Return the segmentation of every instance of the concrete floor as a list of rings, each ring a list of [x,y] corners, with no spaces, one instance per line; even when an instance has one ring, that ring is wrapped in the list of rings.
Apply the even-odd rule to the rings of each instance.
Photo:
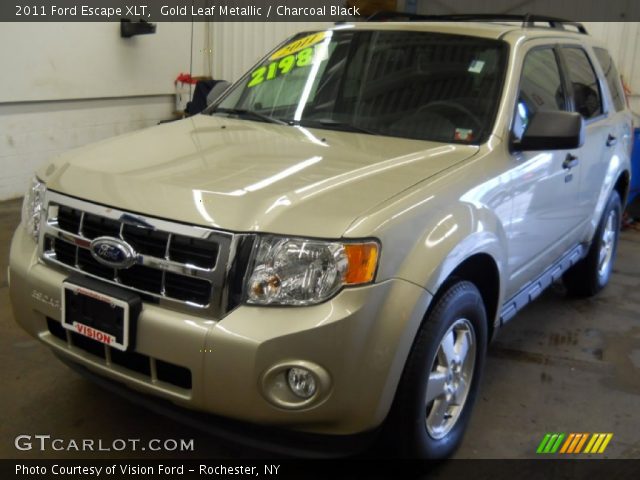
[[[491,347],[480,396],[465,441],[456,456],[460,458],[534,458],[536,447],[546,432],[612,432],[614,436],[605,454],[607,458],[640,458],[640,309],[640,231],[630,231],[622,234],[615,271],[608,288],[595,298],[586,300],[568,300],[559,286],[550,289],[506,327]],[[13,321],[8,298],[6,266],[11,235],[19,221],[20,202],[0,203],[0,379],[2,393],[0,397],[0,458],[74,457],[105,458],[110,454],[63,452],[19,452],[13,446],[15,436],[22,434],[46,434],[65,439],[94,438],[108,442],[117,438],[195,439],[196,457],[247,458],[266,455],[245,448],[233,446],[138,407],[84,380],[57,361],[47,349],[22,331]],[[121,458],[142,456],[138,453],[124,451],[114,456]],[[164,453],[166,457],[190,456],[173,453]]]

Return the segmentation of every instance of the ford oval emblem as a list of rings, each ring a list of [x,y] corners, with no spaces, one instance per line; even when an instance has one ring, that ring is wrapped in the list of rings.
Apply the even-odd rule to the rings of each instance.
[[[91,241],[90,246],[91,254],[95,260],[102,264],[112,268],[121,269],[128,268],[136,263],[137,255],[133,247],[126,242],[117,238],[105,236],[95,238]]]

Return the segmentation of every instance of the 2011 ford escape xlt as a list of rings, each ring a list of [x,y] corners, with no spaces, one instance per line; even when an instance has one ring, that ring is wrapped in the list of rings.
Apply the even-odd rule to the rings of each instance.
[[[10,294],[17,322],[61,357],[97,375],[186,408],[258,424],[339,437],[383,428],[397,453],[428,458],[449,456],[460,442],[477,394],[488,342],[502,326],[552,282],[563,279],[570,294],[593,295],[607,284],[615,257],[621,214],[630,179],[631,117],[610,55],[577,23],[391,22],[336,25],[330,30],[298,34],[272,51],[201,115],[111,139],[61,155],[39,170],[25,197],[22,222],[13,239],[10,263]]]

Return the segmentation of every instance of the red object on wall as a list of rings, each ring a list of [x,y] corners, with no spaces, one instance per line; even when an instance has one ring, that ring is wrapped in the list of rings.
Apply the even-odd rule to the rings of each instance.
[[[186,84],[190,84],[195,85],[198,81],[192,77],[189,73],[180,73],[176,79],[175,78],[174,84],[177,84],[178,82]]]

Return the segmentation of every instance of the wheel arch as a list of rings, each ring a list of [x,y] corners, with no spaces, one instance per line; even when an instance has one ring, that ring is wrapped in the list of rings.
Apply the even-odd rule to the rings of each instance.
[[[631,176],[629,170],[623,170],[618,177],[614,185],[614,190],[617,191],[620,196],[621,201],[623,210],[624,210],[629,194],[630,186],[630,182]]]
[[[477,288],[482,297],[486,312],[488,333],[487,338],[491,341],[496,327],[494,321],[498,314],[500,299],[501,284],[498,266],[494,258],[490,255],[486,253],[476,253],[466,259],[452,271],[440,288],[438,292],[446,290],[448,286],[458,281],[469,281]]]

